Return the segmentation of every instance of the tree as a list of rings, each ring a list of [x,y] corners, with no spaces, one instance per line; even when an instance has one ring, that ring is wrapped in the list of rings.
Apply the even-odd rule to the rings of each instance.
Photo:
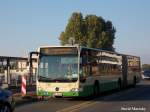
[[[75,43],[79,43],[83,40],[81,40],[83,37],[83,30],[84,32],[83,28],[84,30],[83,25],[83,18],[81,13],[73,13],[71,18],[70,18],[67,26],[65,32],[62,32],[60,36],[61,44],[63,45],[68,44],[68,42],[69,38],[73,38],[71,37],[75,38]]]
[[[113,44],[114,44],[115,34],[116,31],[114,27],[113,26],[111,21],[106,21],[101,17],[99,17],[95,15],[87,15],[84,19],[81,13],[75,12],[74,12],[69,20],[67,25],[65,31],[64,31],[60,34],[60,38],[59,38],[62,45],[68,44],[69,42],[68,43],[69,38],[74,38],[75,40],[75,44],[79,44],[79,45],[88,47],[97,48],[105,50],[114,51]]]

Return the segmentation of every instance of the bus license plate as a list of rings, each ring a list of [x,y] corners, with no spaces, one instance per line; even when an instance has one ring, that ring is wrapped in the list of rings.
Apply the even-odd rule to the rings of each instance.
[[[62,96],[62,93],[54,93],[54,96]]]

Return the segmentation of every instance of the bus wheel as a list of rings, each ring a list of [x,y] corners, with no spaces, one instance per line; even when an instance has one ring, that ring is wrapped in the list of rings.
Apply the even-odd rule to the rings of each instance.
[[[134,75],[133,82],[133,86],[137,85],[136,84],[136,77]]]
[[[122,87],[121,81],[120,77],[118,80],[118,90],[120,91]]]
[[[98,96],[100,92],[99,83],[98,82],[94,84],[94,96]]]

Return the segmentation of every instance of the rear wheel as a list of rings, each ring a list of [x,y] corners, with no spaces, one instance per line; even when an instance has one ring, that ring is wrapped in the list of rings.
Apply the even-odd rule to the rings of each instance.
[[[98,96],[100,92],[99,84],[97,83],[95,83],[94,86],[94,96]]]

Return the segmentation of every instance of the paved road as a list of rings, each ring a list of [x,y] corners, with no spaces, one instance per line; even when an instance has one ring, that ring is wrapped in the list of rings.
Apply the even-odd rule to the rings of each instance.
[[[17,108],[16,108],[15,112],[150,112],[150,80],[148,81],[141,81],[135,88],[131,88],[118,92],[108,93],[101,96],[97,98],[93,99],[81,99],[51,99],[47,101],[37,102],[36,102],[21,106]]]

